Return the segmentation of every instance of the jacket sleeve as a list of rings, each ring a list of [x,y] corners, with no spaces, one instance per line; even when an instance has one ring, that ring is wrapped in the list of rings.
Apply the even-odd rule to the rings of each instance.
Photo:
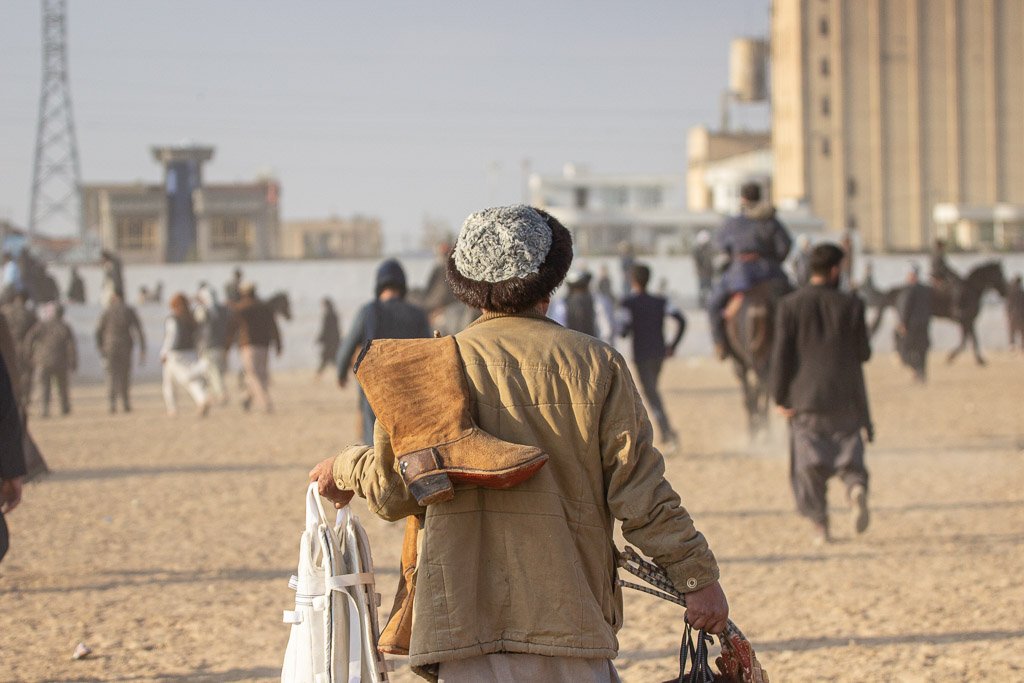
[[[365,339],[365,321],[367,313],[367,307],[363,306],[358,312],[349,331],[337,353],[336,364],[339,378],[346,375],[350,369],[356,349],[362,346]]]
[[[653,446],[653,430],[627,366],[621,355],[615,352],[611,365],[611,380],[601,417],[600,442],[607,500],[611,513],[622,522],[622,531],[626,540],[635,545],[668,573],[675,587],[682,592],[693,592],[719,579],[719,571],[715,558],[703,536],[695,527],[679,496],[665,478],[664,458]]]
[[[795,332],[792,328],[788,307],[783,302],[778,309],[775,324],[775,338],[772,351],[771,360],[772,373],[770,379],[770,389],[772,398],[777,405],[784,407],[790,407],[790,386],[796,371],[796,343]]]
[[[687,325],[687,321],[682,311],[674,307],[670,307],[669,315],[677,321],[677,332],[669,347],[673,354],[681,342],[685,333]]]
[[[364,498],[370,511],[388,521],[396,521],[410,515],[425,514],[425,508],[419,505],[408,490],[397,469],[396,459],[387,433],[378,422],[374,430],[374,446],[358,445],[350,446],[335,458],[333,469],[335,483],[340,489],[354,491],[357,496]]]
[[[792,245],[792,239],[788,231],[780,221],[773,217],[771,220],[774,228],[773,233],[773,243],[777,258],[780,263],[786,260],[790,252]]]
[[[142,325],[139,321],[138,316],[134,308],[128,308],[128,314],[130,317],[129,329],[128,334],[131,334],[131,329],[134,329],[136,334],[138,335],[138,343],[139,353],[145,356],[145,334],[142,330]]]
[[[863,301],[859,297],[855,297],[855,303],[853,307],[853,331],[857,345],[859,360],[863,363],[869,361],[872,353],[865,318],[865,309]]]

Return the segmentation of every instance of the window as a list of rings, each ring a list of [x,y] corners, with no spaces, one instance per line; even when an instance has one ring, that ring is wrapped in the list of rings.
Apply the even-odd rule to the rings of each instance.
[[[851,177],[847,179],[846,188],[847,196],[852,197],[856,196],[857,190],[857,183],[855,179]]]
[[[149,250],[156,248],[156,222],[145,217],[135,216],[124,216],[116,219],[116,242],[118,250]]]
[[[818,26],[819,34],[824,37],[829,35],[829,23],[827,18],[821,16]]]
[[[823,77],[828,77],[830,74],[830,62],[828,58],[822,58],[820,61],[820,75]]]
[[[214,249],[235,249],[249,246],[249,226],[247,221],[237,218],[227,217],[214,219],[211,223],[210,246]]]
[[[857,220],[855,215],[852,214],[847,217],[847,228],[852,229],[857,229],[858,225],[857,224]]]
[[[820,143],[821,156],[826,157],[830,157],[831,151],[830,139],[826,137],[822,137]]]
[[[830,116],[831,112],[830,99],[827,95],[821,98],[820,105],[820,111],[823,116]]]

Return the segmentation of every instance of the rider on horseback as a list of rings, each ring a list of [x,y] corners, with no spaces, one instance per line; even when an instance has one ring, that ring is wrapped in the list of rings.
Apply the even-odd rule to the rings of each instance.
[[[948,263],[946,259],[946,245],[944,240],[936,238],[931,255],[930,274],[935,288],[949,296],[951,317],[957,318],[961,309],[963,285],[963,279]]]
[[[747,183],[741,189],[741,214],[727,220],[715,236],[715,243],[724,262],[721,276],[708,303],[708,312],[717,357],[723,360],[728,356],[723,310],[733,294],[748,291],[764,281],[777,280],[788,289],[789,283],[782,266],[791,248],[792,240],[787,230],[776,218],[774,207],[761,203],[761,187],[755,183]]]

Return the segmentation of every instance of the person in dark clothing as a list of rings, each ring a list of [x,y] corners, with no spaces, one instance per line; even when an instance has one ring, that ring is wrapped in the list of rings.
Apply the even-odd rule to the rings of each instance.
[[[682,339],[686,328],[686,320],[682,313],[670,304],[667,299],[649,294],[647,290],[651,275],[650,268],[641,264],[635,264],[631,273],[631,295],[622,301],[620,305],[628,315],[620,332],[622,337],[632,336],[633,358],[640,386],[658,425],[662,440],[669,448],[677,444],[677,435],[671,426],[657,387],[659,376],[665,359],[673,355]],[[671,343],[667,345],[664,338],[664,321],[667,315],[677,321],[677,332]]]
[[[318,378],[328,365],[336,363],[338,350],[340,346],[340,323],[332,301],[325,297],[322,301],[322,315],[320,331],[315,342],[321,347],[320,362],[316,374]]]
[[[228,400],[226,377],[228,366],[227,360],[228,350],[228,327],[231,314],[227,307],[219,303],[213,288],[204,282],[200,285],[196,297],[197,304],[195,314],[199,328],[197,334],[197,349],[201,364],[205,370],[206,379],[211,395],[222,405],[226,405]]]
[[[244,283],[239,286],[240,298],[233,308],[233,314],[229,321],[227,337],[229,347],[237,342],[246,384],[246,392],[242,402],[243,409],[248,411],[255,399],[266,413],[273,413],[273,406],[269,392],[270,377],[269,372],[269,349],[273,345],[279,358],[283,353],[283,345],[273,309],[265,302],[257,298],[255,284]]]
[[[707,309],[717,357],[723,361],[728,355],[723,310],[733,294],[748,291],[762,282],[776,279],[782,288],[788,288],[788,279],[782,268],[792,246],[792,240],[787,230],[776,218],[774,207],[761,203],[761,188],[755,183],[748,183],[741,188],[742,214],[728,219],[715,235],[715,247],[729,262],[708,302]]]
[[[40,391],[41,414],[44,418],[49,416],[52,385],[56,383],[60,401],[62,415],[68,415],[71,411],[69,388],[69,376],[77,370],[78,361],[77,350],[74,333],[63,319],[63,308],[58,304],[51,303],[43,306],[44,318],[32,328],[26,338],[27,351],[35,373],[35,384]]]
[[[0,352],[0,562],[9,549],[9,533],[4,516],[11,513],[19,504],[22,496],[22,481],[27,472],[22,441],[22,423],[18,401],[11,376],[4,356]]]
[[[1012,279],[1007,290],[1006,299],[1006,305],[1010,350],[1017,348],[1024,352],[1024,286],[1021,275],[1017,275]]]
[[[109,300],[110,296],[115,292],[121,292],[123,297],[124,288],[123,269],[121,260],[113,253],[106,251],[102,251],[101,255],[103,274],[103,285],[104,303]]]
[[[951,318],[955,319],[959,317],[961,309],[961,302],[963,286],[963,278],[948,264],[946,244],[944,240],[939,239],[934,242],[930,258],[930,276],[934,287],[949,296],[950,304]]]
[[[70,302],[80,304],[85,303],[86,297],[84,282],[79,273],[77,267],[72,266],[70,272],[70,276],[66,299]]]
[[[900,294],[896,306],[899,317],[899,323],[896,330],[896,344],[902,362],[913,370],[916,381],[922,383],[926,382],[926,372],[927,354],[930,347],[929,329],[931,316],[931,289],[919,282],[919,272],[914,266],[908,276],[908,285]]]
[[[398,260],[388,259],[379,266],[376,277],[375,298],[360,309],[337,354],[337,374],[339,386],[343,388],[347,386],[349,376],[358,353],[369,340],[385,338],[403,339],[431,337],[431,330],[426,313],[420,308],[406,301],[407,283],[404,270]],[[362,417],[362,435],[365,444],[372,444],[375,416],[360,388],[358,391]]]
[[[591,274],[586,271],[577,271],[569,274],[565,281],[569,291],[565,298],[565,305],[566,327],[593,337],[598,336],[595,300],[590,291]]]
[[[705,307],[711,294],[714,282],[715,268],[714,264],[715,248],[711,241],[711,236],[707,230],[701,230],[697,235],[692,254],[698,281],[698,299],[700,307]]]
[[[131,385],[132,351],[137,344],[139,351],[139,364],[143,364],[146,353],[146,341],[143,329],[135,309],[125,304],[122,291],[113,291],[98,322],[95,334],[96,345],[104,361],[107,378],[109,413],[114,414],[120,399],[124,412],[131,412],[130,389]]]
[[[835,244],[827,243],[816,246],[811,255],[811,279],[809,285],[781,299],[778,306],[772,361],[771,394],[781,413],[789,419],[791,483],[799,512],[814,523],[817,542],[831,541],[826,496],[827,480],[837,473],[846,486],[853,510],[853,527],[858,534],[866,530],[869,520],[867,504],[868,473],[864,463],[864,444],[860,431],[865,429],[869,443],[874,439],[862,366],[871,356],[862,302],[857,296],[839,291],[843,250]]]

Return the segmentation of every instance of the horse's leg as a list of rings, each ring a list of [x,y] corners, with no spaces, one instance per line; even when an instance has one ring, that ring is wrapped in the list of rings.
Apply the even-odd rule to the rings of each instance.
[[[961,339],[959,345],[950,352],[947,358],[947,364],[951,364],[956,358],[966,347],[968,339],[968,334],[966,326],[961,321]]]
[[[968,333],[972,342],[972,345],[976,361],[979,366],[985,366],[986,362],[981,353],[980,348],[980,344],[972,321],[968,329]]]

